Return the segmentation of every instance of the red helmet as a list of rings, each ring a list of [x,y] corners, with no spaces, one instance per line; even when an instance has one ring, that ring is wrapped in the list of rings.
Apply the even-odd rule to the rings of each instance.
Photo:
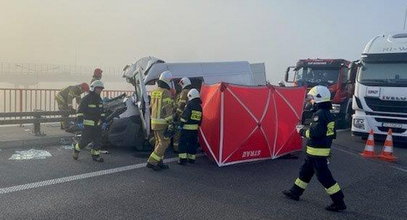
[[[89,85],[86,83],[81,83],[80,86],[83,92],[88,92],[89,90]]]
[[[100,68],[96,68],[94,71],[94,72],[93,76],[99,78],[103,77],[102,76],[102,72],[103,72]]]

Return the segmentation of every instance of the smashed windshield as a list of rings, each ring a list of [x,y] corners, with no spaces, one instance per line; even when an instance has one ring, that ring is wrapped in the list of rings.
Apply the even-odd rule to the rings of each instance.
[[[362,67],[358,71],[358,81],[363,84],[371,86],[400,86],[402,87],[407,86],[407,63],[362,63]]]
[[[299,86],[306,85],[312,86],[315,85],[323,85],[328,86],[333,84],[337,82],[339,73],[339,69],[332,69],[334,68],[327,69],[307,67],[303,67],[297,71],[295,80]]]

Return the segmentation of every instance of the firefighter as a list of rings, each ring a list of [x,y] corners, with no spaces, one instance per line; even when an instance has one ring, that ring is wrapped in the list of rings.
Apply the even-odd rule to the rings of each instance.
[[[58,109],[61,111],[68,111],[73,112],[75,111],[72,104],[73,99],[75,99],[77,104],[79,105],[81,101],[81,94],[89,91],[89,85],[86,83],[82,83],[82,84],[71,86],[66,87],[56,94],[55,99],[58,105]],[[61,129],[65,129],[69,127],[69,121],[67,117],[70,115],[65,113],[61,116],[65,118],[65,120],[61,122]]]
[[[79,107],[77,115],[78,117],[78,127],[83,128],[81,139],[74,147],[73,159],[77,160],[79,155],[80,150],[87,145],[92,142],[91,155],[93,160],[99,162],[104,162],[103,158],[100,156],[101,140],[102,128],[105,128],[107,125],[105,121],[105,114],[103,110],[103,104],[100,95],[104,87],[103,83],[99,80],[96,80],[91,84],[90,91],[83,99]]]
[[[182,89],[180,93],[178,95],[176,99],[176,104],[175,102],[176,108],[175,121],[178,121],[185,108],[186,104],[188,100],[187,94],[192,88],[191,82],[189,78],[185,77],[179,81],[179,85],[180,85]],[[179,147],[178,149],[179,143],[180,133],[179,131],[174,135],[173,140],[173,147],[175,152],[179,152]]]
[[[332,140],[336,138],[335,119],[333,115],[330,112],[332,105],[330,100],[331,96],[330,92],[326,86],[315,86],[307,93],[311,103],[313,103],[313,112],[312,120],[313,120],[308,129],[304,129],[303,126],[297,126],[297,130],[303,137],[307,138],[306,149],[306,155],[304,163],[300,170],[299,177],[295,180],[294,184],[290,190],[284,190],[283,194],[289,198],[298,201],[300,197],[303,193],[314,174],[314,173],[332,199],[333,203],[325,208],[327,211],[341,211],[346,209],[346,206],[344,202],[344,195],[340,187],[333,177],[328,167],[328,157],[330,157],[330,147],[332,143]]]
[[[91,83],[95,81],[96,80],[101,80],[102,76],[102,72],[103,72],[100,68],[96,68],[94,71],[94,73],[92,77]]]
[[[170,138],[164,136],[164,133],[168,127],[173,121],[174,111],[174,101],[171,95],[170,88],[171,90],[172,78],[173,78],[171,72],[165,70],[160,76],[157,82],[158,88],[151,92],[151,129],[153,130],[155,141],[155,145],[154,150],[149,157],[146,166],[156,171],[170,168],[165,164],[163,162],[164,154],[170,143]]]
[[[181,121],[180,127],[181,131],[179,147],[179,157],[178,164],[185,165],[187,161],[190,163],[194,163],[196,158],[196,153],[198,146],[198,128],[201,123],[202,115],[202,109],[201,105],[202,101],[201,102],[199,91],[195,89],[191,89],[187,94],[188,98],[188,102],[180,118],[180,123]]]

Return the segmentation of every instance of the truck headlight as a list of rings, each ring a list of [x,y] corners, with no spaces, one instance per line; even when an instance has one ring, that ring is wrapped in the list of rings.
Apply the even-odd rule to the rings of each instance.
[[[353,119],[353,126],[359,129],[365,129],[364,120],[365,119]]]
[[[332,109],[330,111],[331,113],[336,114],[340,113],[341,106],[339,105],[341,104],[332,104]]]

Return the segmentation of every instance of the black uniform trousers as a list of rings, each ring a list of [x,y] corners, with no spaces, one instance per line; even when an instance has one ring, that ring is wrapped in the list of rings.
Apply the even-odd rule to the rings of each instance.
[[[315,173],[319,182],[323,185],[327,192],[330,196],[334,203],[342,203],[343,201],[344,195],[342,191],[337,183],[333,177],[328,167],[328,161],[326,157],[313,157],[307,155],[303,164],[300,169],[299,177],[294,185],[291,189],[291,192],[296,195],[301,196],[305,190],[306,186],[311,180]]]
[[[88,144],[92,142],[93,143],[91,149],[91,154],[95,156],[100,155],[101,143],[102,136],[101,138],[102,131],[101,126],[89,126],[85,125],[83,130],[82,133],[81,139],[79,143],[79,148],[82,149],[82,148],[87,146]]]
[[[197,151],[198,145],[198,130],[181,130],[181,132],[179,142],[179,154],[188,154],[188,159],[194,160],[195,159],[195,155]]]

